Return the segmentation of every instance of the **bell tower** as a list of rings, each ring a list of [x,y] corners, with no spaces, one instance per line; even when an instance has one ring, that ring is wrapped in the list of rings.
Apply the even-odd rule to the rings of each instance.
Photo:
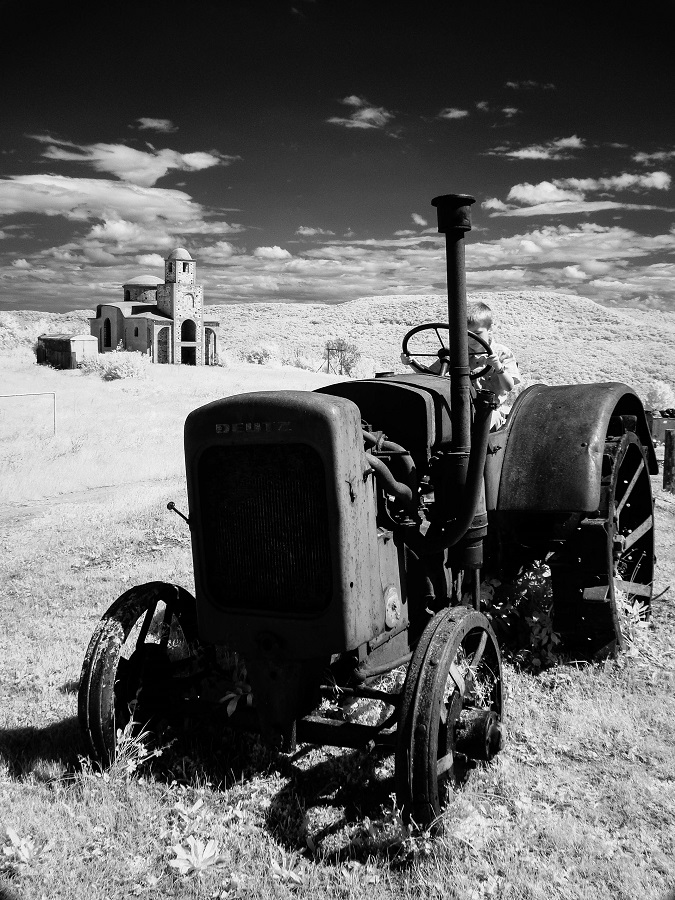
[[[165,260],[165,283],[157,288],[157,303],[159,310],[173,319],[173,362],[176,364],[203,365],[204,356],[203,286],[196,284],[196,262],[184,248],[175,248]]]

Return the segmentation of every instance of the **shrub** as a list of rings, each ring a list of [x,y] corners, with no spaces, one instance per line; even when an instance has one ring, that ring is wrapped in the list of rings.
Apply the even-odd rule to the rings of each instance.
[[[269,364],[272,357],[271,351],[266,347],[259,347],[257,348],[253,348],[243,354],[243,357],[245,361],[252,364],[265,365]]]
[[[84,374],[98,374],[103,380],[108,381],[132,378],[139,379],[146,378],[150,362],[148,356],[138,351],[128,351],[118,349],[114,351],[84,360],[79,367]]]
[[[645,398],[645,405],[648,410],[659,410],[675,406],[675,392],[671,386],[665,382],[659,380],[655,380],[650,387]]]
[[[335,373],[335,366],[337,363],[337,370],[336,374],[351,376],[355,368],[360,359],[361,354],[356,345],[349,343],[343,338],[334,338],[327,341],[325,346],[323,359],[327,362],[327,371],[332,369]]]
[[[557,663],[560,640],[559,635],[553,630],[553,597],[550,568],[542,561],[535,561],[521,569],[514,581],[510,583],[501,583],[495,578],[481,584],[481,598],[484,612],[491,621],[501,648],[507,659],[527,669],[537,671]]]
[[[303,354],[296,348],[290,353],[283,356],[281,360],[282,366],[288,366],[310,371],[317,371],[321,364],[315,359],[311,359]]]

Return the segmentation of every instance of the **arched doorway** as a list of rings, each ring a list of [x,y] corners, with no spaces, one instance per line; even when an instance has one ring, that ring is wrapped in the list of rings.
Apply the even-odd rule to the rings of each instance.
[[[157,340],[157,357],[156,362],[159,364],[167,364],[170,362],[169,353],[169,327],[163,327],[159,329]]]
[[[196,342],[196,325],[194,321],[190,319],[183,320],[181,327],[181,342]]]
[[[204,365],[214,365],[216,361],[216,339],[215,332],[210,328],[205,328],[204,353]]]

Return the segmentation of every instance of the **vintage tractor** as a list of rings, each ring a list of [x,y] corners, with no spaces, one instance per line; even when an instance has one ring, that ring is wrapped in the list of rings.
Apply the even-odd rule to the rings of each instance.
[[[449,788],[478,760],[490,761],[503,745],[504,696],[500,650],[488,617],[480,611],[481,569],[509,579],[527,559],[547,559],[551,568],[556,626],[569,653],[588,658],[620,647],[622,598],[636,599],[648,614],[655,556],[650,475],[658,470],[642,403],[630,387],[617,383],[558,386],[533,385],[519,395],[503,428],[490,432],[495,395],[473,388],[477,374],[469,368],[463,238],[470,228],[469,195],[435,197],[439,231],[447,236],[448,322],[417,326],[404,337],[403,350],[422,358],[414,344],[431,337],[434,370],[342,382],[314,391],[255,392],[217,400],[190,413],[185,423],[185,456],[196,597],[174,584],[155,582],[128,589],[111,606],[96,629],[86,653],[79,692],[79,717],[90,755],[105,765],[115,756],[118,731],[131,722],[154,725],[174,715],[226,713],[224,723],[258,732],[280,750],[292,750],[297,742],[353,747],[381,745],[394,751],[398,804],[419,824],[437,823]],[[343,712],[345,703],[366,699],[381,705],[376,723],[355,721]]]

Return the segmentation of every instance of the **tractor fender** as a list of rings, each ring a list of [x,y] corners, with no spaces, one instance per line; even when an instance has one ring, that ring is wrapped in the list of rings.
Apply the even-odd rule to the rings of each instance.
[[[604,446],[612,416],[635,416],[635,431],[645,450],[650,474],[658,474],[658,467],[651,435],[641,400],[632,388],[619,382],[551,386],[535,383],[517,398],[500,441],[503,457],[497,484],[492,472],[494,505],[501,512],[533,510],[542,511],[594,511],[599,507]]]

